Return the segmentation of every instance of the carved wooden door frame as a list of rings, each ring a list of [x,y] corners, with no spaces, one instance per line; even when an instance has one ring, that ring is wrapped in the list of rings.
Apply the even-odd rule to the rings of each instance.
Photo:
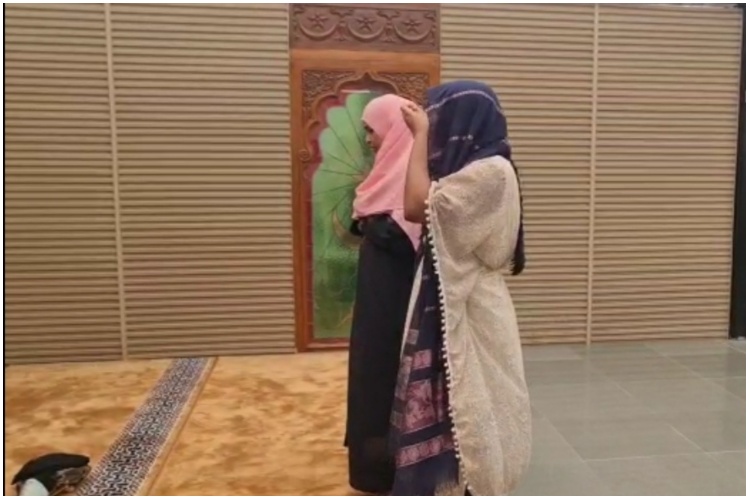
[[[342,87],[364,80],[395,89],[396,93],[415,101],[422,102],[426,88],[439,83],[440,73],[439,55],[406,53],[300,49],[293,49],[291,60],[291,129],[293,184],[293,212],[296,324],[296,343],[299,351],[316,350],[347,347],[347,339],[315,339],[313,334],[311,305],[312,283],[311,255],[312,241],[307,221],[309,217],[309,195],[304,175],[314,157],[313,130],[320,124],[315,110],[323,100],[336,96]]]

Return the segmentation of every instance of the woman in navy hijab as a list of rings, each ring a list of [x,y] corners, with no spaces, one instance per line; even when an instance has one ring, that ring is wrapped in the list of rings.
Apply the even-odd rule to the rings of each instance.
[[[427,110],[409,103],[401,110],[414,138],[406,182],[404,207],[407,220],[423,223],[425,228],[411,300],[392,417],[392,441],[397,469],[392,491],[393,495],[505,495],[514,490],[529,463],[531,443],[531,416],[516,316],[504,275],[522,273],[525,263],[520,186],[512,158],[505,117],[496,94],[486,84],[464,80],[429,89]]]

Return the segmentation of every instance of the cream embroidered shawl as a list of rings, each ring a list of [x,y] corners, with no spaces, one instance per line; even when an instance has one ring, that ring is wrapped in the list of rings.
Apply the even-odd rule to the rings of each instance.
[[[444,321],[444,346],[449,374],[450,401],[454,432],[462,474],[461,482],[467,484],[472,494],[484,496],[509,494],[516,488],[530,461],[531,449],[531,410],[524,372],[520,341],[515,311],[503,274],[513,255],[520,218],[520,196],[516,177],[510,162],[499,156],[477,161],[432,185],[428,201],[428,227],[441,284],[441,303]],[[417,278],[412,294],[412,309],[421,280]]]

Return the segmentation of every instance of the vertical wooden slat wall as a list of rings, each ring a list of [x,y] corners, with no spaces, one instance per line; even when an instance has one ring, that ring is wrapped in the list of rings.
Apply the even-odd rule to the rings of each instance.
[[[527,342],[695,337],[727,337],[739,68],[742,15],[735,9],[720,7],[581,5],[460,5],[442,6],[442,80],[469,78],[484,80],[494,86],[502,98],[510,123],[511,139],[525,189],[529,272],[512,282],[523,333]]]
[[[586,334],[590,200],[590,165],[593,73],[594,5],[563,5],[443,4],[441,14],[441,63],[443,80],[474,79],[485,81],[497,90],[508,117],[515,160],[523,180],[528,271],[511,282],[524,341],[584,342]]]
[[[118,138],[119,182],[124,263],[124,283],[127,311],[127,350],[130,357],[148,357],[289,352],[294,351],[294,309],[291,222],[291,192],[288,67],[288,6],[281,4],[183,5],[113,4],[111,18]]]
[[[104,6],[100,4],[76,5],[10,4],[5,6],[5,335],[5,363],[23,363],[119,359],[122,355],[116,248]]]
[[[691,337],[727,337],[730,296],[731,257],[741,31],[740,11],[720,7],[632,6],[601,5],[599,15],[598,100],[596,136],[596,188],[592,340]]]
[[[5,10],[5,362],[16,363],[294,351],[294,339],[287,5],[9,4]],[[441,11],[442,79],[477,78],[491,83],[500,93],[510,121],[514,151],[525,187],[529,272],[512,282],[526,342],[727,336],[741,13],[723,7],[445,4]]]

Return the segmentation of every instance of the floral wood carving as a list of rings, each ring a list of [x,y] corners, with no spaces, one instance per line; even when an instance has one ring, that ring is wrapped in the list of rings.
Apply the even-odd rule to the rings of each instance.
[[[375,5],[371,4],[292,4],[290,16],[290,45],[294,48],[314,48],[360,50],[383,50],[399,52],[416,52],[439,53],[439,5],[427,4],[411,4],[407,6],[392,4]]]
[[[409,72],[380,72],[345,70],[303,70],[302,75],[302,123],[305,134],[304,142],[306,146],[298,152],[298,158],[305,166],[315,158],[314,146],[309,142],[310,131],[319,125],[316,115],[316,110],[321,102],[327,99],[336,98],[340,91],[350,86],[355,87],[363,84],[368,88],[379,88],[386,92],[395,92],[403,97],[422,104],[431,80],[427,73]]]
[[[427,90],[430,85],[430,79],[428,73],[402,73],[404,72],[392,73],[385,72],[376,74],[376,79],[380,79],[390,83],[397,89],[397,93],[403,97],[421,105],[425,104]]]
[[[357,72],[345,70],[305,70],[302,74],[302,94],[303,98],[302,107],[303,123],[309,122],[313,114],[315,101],[322,96],[328,94],[335,95],[337,89],[340,83],[357,78]]]

